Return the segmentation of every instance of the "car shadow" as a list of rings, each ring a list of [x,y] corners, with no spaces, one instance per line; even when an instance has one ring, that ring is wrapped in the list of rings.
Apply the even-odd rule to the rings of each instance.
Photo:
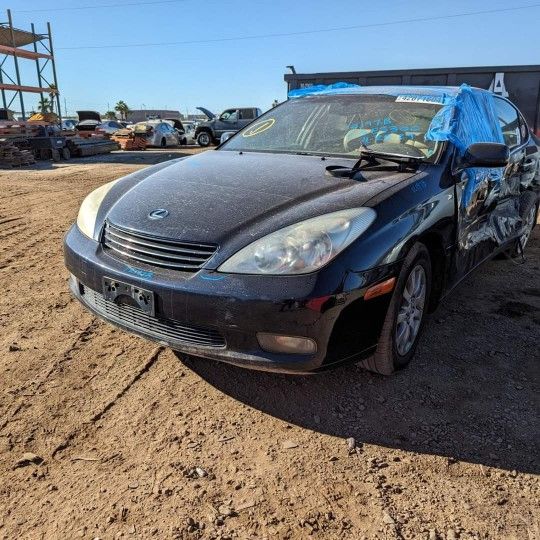
[[[487,263],[487,268],[471,276],[430,318],[415,358],[409,368],[387,378],[372,374],[353,364],[312,376],[294,376],[253,371],[203,359],[178,355],[185,364],[215,388],[243,403],[289,423],[318,432],[343,438],[355,437],[357,444],[372,444],[506,469],[538,474],[540,470],[538,442],[540,438],[538,426],[538,357],[536,339],[540,322],[537,317],[540,307],[539,290],[527,287],[501,291],[501,274],[515,272],[510,260]],[[500,309],[512,295],[534,307],[521,317],[508,316]],[[539,245],[537,232],[535,242]]]

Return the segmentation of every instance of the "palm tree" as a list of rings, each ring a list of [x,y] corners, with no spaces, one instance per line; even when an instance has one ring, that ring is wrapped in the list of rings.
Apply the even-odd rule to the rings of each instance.
[[[103,115],[105,119],[114,120],[118,119],[117,118],[116,113],[113,111],[108,111]]]
[[[120,115],[123,120],[127,120],[127,115],[130,111],[129,107],[124,101],[120,100],[114,107],[115,111],[119,112]]]
[[[52,107],[52,103],[50,99],[48,98],[41,98],[38,104],[38,110],[43,114],[51,112]]]
[[[49,84],[49,92],[48,92],[50,104],[50,112],[54,112],[54,100],[55,96],[59,93],[56,85],[54,84]]]

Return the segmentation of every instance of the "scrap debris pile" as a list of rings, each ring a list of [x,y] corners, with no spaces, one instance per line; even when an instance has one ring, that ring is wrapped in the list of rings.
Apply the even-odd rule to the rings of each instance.
[[[34,164],[36,159],[59,161],[61,158],[68,159],[72,156],[82,157],[108,153],[121,147],[115,142],[110,140],[107,136],[93,132],[85,133],[73,129],[67,130],[61,130],[59,125],[52,119],[47,118],[46,115],[35,115],[27,121],[18,121],[6,120],[0,121],[0,135],[1,153],[0,166],[5,167],[24,166]]]

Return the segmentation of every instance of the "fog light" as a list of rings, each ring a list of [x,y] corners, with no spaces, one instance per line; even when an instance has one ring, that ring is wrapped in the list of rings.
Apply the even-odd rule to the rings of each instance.
[[[279,335],[266,333],[257,333],[257,338],[261,348],[269,352],[296,354],[314,354],[317,350],[317,345],[315,341],[309,338]]]

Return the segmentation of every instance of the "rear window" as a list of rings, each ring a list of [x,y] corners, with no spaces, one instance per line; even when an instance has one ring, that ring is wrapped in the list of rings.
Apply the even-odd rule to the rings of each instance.
[[[255,111],[252,109],[241,109],[240,112],[240,119],[243,120],[251,120],[255,118]]]

